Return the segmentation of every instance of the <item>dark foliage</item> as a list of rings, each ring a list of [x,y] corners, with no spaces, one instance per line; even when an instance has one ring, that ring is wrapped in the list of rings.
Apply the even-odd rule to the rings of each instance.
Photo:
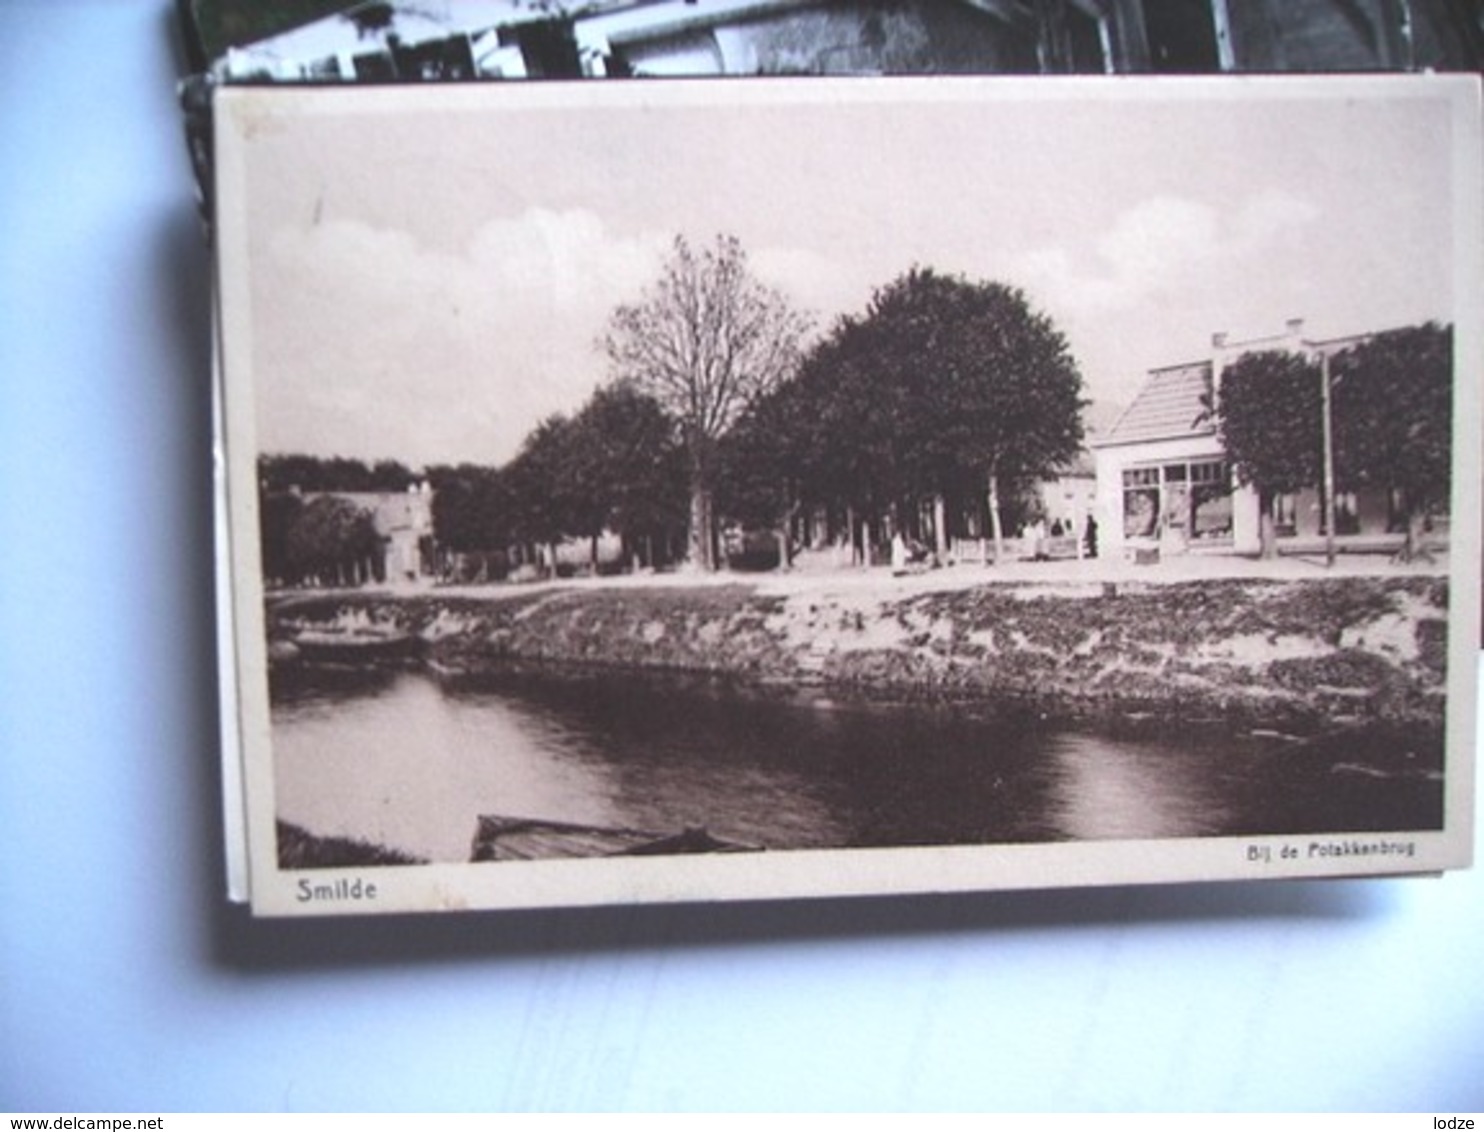
[[[368,564],[375,566],[381,561],[382,542],[370,513],[346,499],[330,495],[321,495],[305,504],[288,528],[285,541],[286,565],[291,579],[317,578],[324,584],[353,580],[357,570]]]
[[[260,498],[259,516],[261,535],[261,566],[264,577],[273,582],[284,583],[292,580],[295,573],[289,550],[289,533],[305,507],[304,499],[294,491],[263,492]]]
[[[281,820],[276,823],[278,864],[281,869],[303,869],[424,864],[423,860],[396,850],[350,838],[316,836],[298,826]]]
[[[1334,392],[1336,474],[1343,485],[1399,489],[1410,517],[1408,554],[1416,553],[1416,529],[1427,513],[1447,508],[1451,481],[1452,373],[1453,365],[1452,328],[1431,323],[1378,334],[1332,358],[1331,367]]]
[[[626,381],[597,390],[573,420],[563,471],[570,523],[567,534],[594,539],[606,529],[621,535],[630,546],[663,538],[666,533],[686,529],[685,455],[677,441],[675,425],[656,400]]]
[[[1377,334],[1329,358],[1334,466],[1337,491],[1366,487],[1401,491],[1410,516],[1407,554],[1412,554],[1421,517],[1446,505],[1450,486],[1452,369],[1452,328],[1430,323]],[[1256,486],[1264,500],[1264,513],[1273,493],[1296,492],[1323,481],[1323,370],[1318,359],[1294,352],[1269,351],[1244,355],[1223,372],[1215,413],[1221,438],[1241,481]],[[1271,531],[1265,522],[1264,551],[1270,548]]]
[[[258,468],[260,487],[265,493],[296,491],[305,492],[403,492],[420,478],[403,464],[394,460],[381,460],[371,464],[358,460],[340,457],[320,457],[298,454],[267,454],[259,457]]]
[[[1022,487],[1054,474],[1074,458],[1081,444],[1081,379],[1063,335],[1015,289],[915,268],[878,292],[863,316],[843,318],[806,356],[796,379],[771,392],[742,418],[727,447],[728,506],[745,521],[776,522],[800,503],[848,508],[863,516],[880,516],[915,499],[938,494],[964,504],[989,492],[1008,502]]]
[[[428,478],[434,494],[432,507],[435,539],[442,549],[462,554],[487,552],[504,546],[510,541],[511,511],[508,483],[497,468],[470,464],[439,466],[428,469]]]
[[[1266,492],[1293,492],[1317,483],[1321,475],[1321,377],[1318,365],[1303,354],[1281,351],[1265,351],[1245,354],[1222,372],[1217,414],[1219,434],[1240,481]]]

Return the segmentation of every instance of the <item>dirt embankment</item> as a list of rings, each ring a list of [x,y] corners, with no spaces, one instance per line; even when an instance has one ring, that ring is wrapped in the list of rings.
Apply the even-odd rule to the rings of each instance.
[[[1346,578],[1294,581],[1244,580],[1068,586],[997,584],[916,594],[820,592],[773,593],[754,585],[613,587],[582,585],[535,590],[495,589],[490,597],[339,595],[270,600],[270,631],[281,641],[306,622],[329,625],[348,618],[401,627],[419,638],[425,658],[445,669],[474,670],[511,660],[711,673],[762,683],[802,683],[902,698],[990,700],[1012,697],[1057,714],[1088,716],[1147,712],[1174,718],[1219,718],[1304,732],[1369,723],[1437,728],[1443,719],[1447,584],[1442,578]]]

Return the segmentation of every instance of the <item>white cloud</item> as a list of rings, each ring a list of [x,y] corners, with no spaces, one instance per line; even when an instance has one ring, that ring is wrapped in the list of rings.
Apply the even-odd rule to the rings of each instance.
[[[533,208],[516,217],[488,222],[476,232],[463,255],[436,251],[404,233],[346,221],[276,232],[256,280],[255,307],[260,311],[258,365],[263,448],[393,457],[419,463],[457,460],[502,461],[510,456],[531,425],[543,415],[575,409],[606,374],[596,341],[614,305],[635,298],[656,274],[669,238],[657,235],[619,236],[589,212]]]
[[[1097,242],[1098,256],[1128,293],[1134,296],[1176,280],[1215,251],[1218,243],[1218,220],[1215,210],[1209,206],[1174,197],[1158,197],[1141,203],[1120,216],[1111,231]]]
[[[816,327],[822,328],[837,314],[856,311],[864,306],[870,295],[857,281],[858,272],[850,271],[834,258],[816,251],[800,248],[765,247],[749,255],[750,265],[759,279],[768,285],[776,288],[791,302],[811,317]]]
[[[1236,229],[1239,243],[1253,249],[1260,250],[1275,241],[1285,239],[1292,230],[1309,225],[1320,217],[1320,210],[1310,202],[1282,191],[1269,191],[1248,200],[1237,217]]]
[[[1222,206],[1175,195],[1153,195],[1120,212],[1101,233],[1080,243],[1048,244],[1018,258],[1011,273],[1068,335],[1093,396],[1126,403],[1150,366],[1197,358],[1213,330],[1249,327],[1254,334],[1314,307],[1312,259],[1329,234],[1318,223],[1320,211],[1292,193],[1268,191]]]
[[[1051,304],[1082,313],[1121,311],[1193,288],[1204,288],[1243,271],[1258,268],[1262,257],[1277,253],[1290,233],[1312,222],[1319,214],[1313,206],[1290,194],[1271,192],[1251,197],[1233,210],[1222,210],[1202,202],[1166,195],[1148,198],[1121,213],[1089,249],[1054,245],[1034,250],[1021,258],[1018,273]]]
[[[583,210],[558,212],[535,207],[515,218],[493,221],[478,229],[469,254],[480,283],[494,282],[503,294],[522,296],[523,300],[560,313],[584,312],[596,305],[609,310],[614,303],[633,296],[653,278],[668,240],[659,234],[624,239],[609,234],[596,214]]]
[[[637,300],[657,278],[673,237],[668,232],[614,233],[593,211],[534,208],[480,225],[461,252],[438,251],[406,233],[351,220],[280,229],[270,239],[255,275],[254,307],[259,311],[257,357],[261,446],[267,450],[330,453],[362,458],[397,458],[415,464],[467,461],[498,464],[512,456],[535,422],[553,413],[574,411],[608,374],[598,341],[615,305]],[[827,254],[765,246],[749,256],[754,273],[820,319],[867,297],[849,292],[847,275]]]

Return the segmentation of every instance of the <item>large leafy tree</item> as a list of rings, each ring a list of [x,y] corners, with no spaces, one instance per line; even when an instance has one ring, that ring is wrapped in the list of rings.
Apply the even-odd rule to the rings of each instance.
[[[295,564],[289,552],[289,534],[305,505],[302,495],[289,491],[264,491],[260,493],[259,513],[261,536],[260,556],[263,576],[266,580],[283,584],[295,581]]]
[[[719,485],[718,500],[723,514],[749,528],[772,529],[777,540],[779,566],[788,567],[791,557],[788,527],[809,498],[807,480],[821,450],[820,437],[810,385],[801,378],[786,382],[753,403],[723,439],[718,450]]]
[[[576,526],[567,533],[593,540],[593,564],[596,569],[596,538],[606,529],[619,534],[629,554],[639,554],[642,545],[646,563],[655,564],[655,540],[666,541],[669,530],[685,527],[685,466],[673,423],[656,400],[630,383],[620,382],[597,390],[575,417],[569,442],[572,447],[565,464],[572,504],[569,513]]]
[[[986,492],[998,557],[1002,546],[1001,503],[1023,485],[1052,475],[1073,460],[1081,445],[1082,381],[1063,334],[1015,288],[914,268],[877,292],[863,317],[844,319],[806,361],[802,376],[815,407],[809,415],[822,429],[812,475],[819,486],[868,512],[916,496]]]
[[[382,553],[382,541],[376,530],[371,513],[338,496],[323,495],[310,500],[300,511],[286,533],[286,560],[296,576],[314,578],[322,584],[340,584],[363,580],[368,569],[373,571]]]
[[[914,403],[910,383],[884,376],[881,370],[891,368],[890,351],[879,326],[868,315],[865,319],[848,317],[838,321],[829,337],[810,354],[800,378],[801,389],[799,423],[807,431],[803,440],[807,450],[802,471],[809,493],[824,497],[865,517],[880,512],[908,489],[906,465],[912,446],[913,418],[924,406]]]
[[[1274,498],[1279,494],[1295,492],[1318,483],[1322,475],[1321,371],[1318,363],[1306,355],[1289,351],[1260,351],[1243,355],[1222,372],[1215,411],[1220,438],[1240,482],[1253,486],[1259,494],[1261,555],[1267,559],[1276,555],[1276,532],[1273,515]]]
[[[691,561],[700,568],[713,569],[715,451],[717,444],[752,401],[787,378],[796,367],[807,321],[779,292],[762,284],[751,274],[743,247],[734,237],[720,236],[707,248],[695,250],[684,237],[677,237],[657,282],[635,302],[615,309],[603,341],[614,376],[651,395],[678,423],[686,455],[690,506]]]
[[[576,431],[572,419],[562,414],[555,414],[544,419],[527,435],[517,456],[502,469],[509,496],[511,532],[514,542],[548,547],[548,565],[555,570],[555,548],[560,539],[582,526],[575,495],[572,456],[575,449]]]
[[[369,465],[363,461],[342,457],[321,457],[302,454],[264,454],[258,460],[260,486],[267,492],[277,492],[297,489],[306,492],[402,492],[419,478],[408,468],[396,460],[381,460]]]
[[[508,507],[501,495],[501,485],[498,470],[481,465],[463,464],[454,466],[435,466],[427,470],[433,490],[432,516],[435,537],[439,545],[451,551],[467,553],[499,548],[508,540]]]
[[[1431,323],[1377,334],[1330,359],[1334,393],[1336,473],[1346,485],[1400,490],[1407,513],[1407,539],[1402,555],[1409,559],[1421,552],[1420,538],[1427,515],[1447,506],[1450,488],[1452,401],[1453,336],[1451,327]]]
[[[496,576],[502,576],[506,566],[506,549],[512,541],[512,507],[507,476],[498,468],[467,463],[454,466],[436,466],[428,469],[428,478],[433,490],[432,513],[435,541],[441,551],[461,556],[460,569],[473,568],[476,578],[487,579],[493,567]],[[456,563],[446,560],[445,568]]]

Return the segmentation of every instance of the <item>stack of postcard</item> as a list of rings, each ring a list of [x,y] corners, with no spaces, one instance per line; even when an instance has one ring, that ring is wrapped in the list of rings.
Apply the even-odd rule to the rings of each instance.
[[[236,74],[294,81],[216,85],[210,97],[219,353],[223,679],[232,893],[266,916],[846,896],[1066,886],[1435,873],[1471,862],[1479,647],[1484,164],[1478,79],[1471,76],[1200,78],[802,75],[651,82],[338,82],[393,65],[399,79],[567,74],[640,74],[712,50],[728,72],[799,50],[811,5],[784,5],[792,23],[744,38],[695,22],[646,40],[612,3],[579,20],[516,20],[454,44],[400,38],[375,62],[395,8],[372,3],[345,16],[363,48],[314,44],[228,55]],[[1045,60],[1048,40],[947,3],[982,39],[975,58]],[[851,38],[850,70],[912,39],[895,27]]]

